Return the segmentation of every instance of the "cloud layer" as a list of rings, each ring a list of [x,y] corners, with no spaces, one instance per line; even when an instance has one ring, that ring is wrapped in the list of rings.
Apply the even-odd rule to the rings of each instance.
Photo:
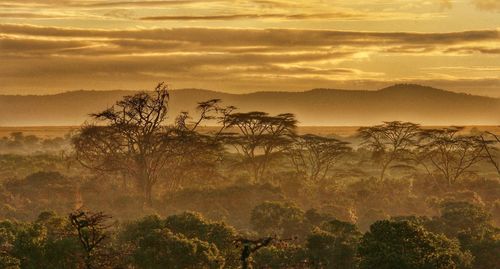
[[[64,78],[56,81],[69,88],[71,81],[83,81],[90,77],[100,86],[109,83],[109,87],[117,87],[112,83],[118,79],[137,85],[136,81],[147,81],[150,85],[153,81],[168,79],[187,87],[191,81],[203,81],[210,85],[222,80],[237,88],[260,89],[265,83],[264,89],[279,87],[283,89],[321,85],[349,81],[385,81],[391,79],[384,67],[371,71],[353,67],[342,67],[342,63],[363,61],[371,55],[402,55],[443,56],[499,55],[500,34],[498,30],[469,31],[442,33],[338,31],[330,30],[203,28],[168,28],[133,30],[105,30],[6,24],[0,24],[1,56],[5,63],[0,68],[0,76],[4,78],[4,86],[28,87],[22,83],[31,83],[35,80],[46,87],[54,87],[54,79],[64,74]]]
[[[500,20],[493,15],[499,8],[499,0],[432,1],[418,0],[381,0],[363,1],[339,0],[334,2],[320,0],[296,1],[274,0],[116,0],[112,1],[96,0],[81,1],[73,0],[5,0],[0,3],[0,93],[13,92],[27,93],[56,91],[80,88],[95,88],[104,89],[150,87],[158,81],[168,81],[176,87],[195,87],[240,92],[260,90],[300,90],[318,87],[373,88],[399,82],[421,82],[462,91],[500,96],[498,72],[490,71],[500,67],[500,31],[497,24]]]
[[[488,11],[496,11],[496,12],[500,11],[500,0],[472,0],[473,3],[478,9]]]

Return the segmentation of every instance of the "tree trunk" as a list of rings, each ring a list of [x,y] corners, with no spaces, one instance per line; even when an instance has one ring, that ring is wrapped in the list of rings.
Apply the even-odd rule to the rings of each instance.
[[[90,253],[87,253],[85,259],[85,265],[86,269],[93,269],[92,264],[91,257]]]
[[[388,161],[387,163],[383,165],[381,170],[380,179],[381,183],[383,181],[385,177],[385,173],[387,168],[390,163]]]
[[[242,267],[242,269],[251,269],[250,263],[249,262],[249,258],[251,254],[251,250],[250,246],[244,245],[241,257]]]
[[[143,196],[143,202],[144,206],[148,207],[152,207],[153,204],[152,199],[152,186],[151,179],[149,175],[145,166],[141,165],[138,179],[140,183],[140,186],[142,186]]]
[[[152,186],[148,181],[145,185],[144,192],[144,205],[151,208],[153,206],[152,195]]]

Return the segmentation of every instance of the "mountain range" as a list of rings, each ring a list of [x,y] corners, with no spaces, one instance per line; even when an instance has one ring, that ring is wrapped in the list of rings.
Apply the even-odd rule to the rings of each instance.
[[[500,125],[500,99],[453,92],[414,84],[399,84],[378,90],[356,90],[316,89],[300,92],[259,92],[244,94],[236,94],[200,89],[186,89],[172,90],[169,104],[171,120],[181,111],[187,111],[194,113],[197,102],[216,98],[222,100],[224,105],[234,105],[241,111],[263,111],[273,114],[290,112],[296,114],[300,125],[324,125],[353,126],[377,124],[383,121],[401,120],[414,122],[426,125]],[[123,96],[134,94],[134,91],[115,90],[111,91],[88,91],[80,90],[51,95],[0,95],[0,126],[60,126],[79,125],[89,119],[89,114],[100,111],[112,105]]]

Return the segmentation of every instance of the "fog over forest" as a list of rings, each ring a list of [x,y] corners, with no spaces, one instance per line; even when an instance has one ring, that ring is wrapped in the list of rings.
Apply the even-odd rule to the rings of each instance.
[[[0,0],[0,269],[500,269],[500,0]]]
[[[293,113],[270,114],[264,111],[242,111],[221,99],[210,99],[199,102],[193,112],[173,112],[169,88],[160,83],[153,91],[135,93],[122,97],[106,109],[89,114],[87,121],[78,127],[24,127],[3,127],[8,131],[0,141],[0,238],[1,268],[380,268],[446,268],[494,268],[498,264],[500,211],[499,133],[497,126],[424,126],[408,121],[386,121],[363,127],[299,127],[297,118]]]

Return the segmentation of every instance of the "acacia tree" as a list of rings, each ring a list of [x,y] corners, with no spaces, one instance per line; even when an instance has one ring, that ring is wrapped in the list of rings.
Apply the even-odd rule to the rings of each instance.
[[[420,129],[420,125],[409,122],[391,121],[393,122],[384,122],[384,124],[368,127],[363,127],[358,129],[359,136],[364,140],[362,145],[372,150],[375,158],[377,158],[381,165],[380,178],[381,182],[384,179],[387,168],[393,163],[407,160],[409,153],[416,144],[416,142]]]
[[[242,237],[238,237],[233,241],[239,249],[241,246],[241,254],[240,258],[241,264],[241,269],[252,269],[252,256],[262,249],[266,249],[269,251],[274,251],[275,255],[277,250],[286,250],[286,248],[290,246],[288,242],[294,239],[281,239],[274,237],[266,237],[258,239],[250,239]],[[287,265],[297,263],[301,262],[295,261],[289,257],[285,258]],[[279,268],[283,268],[283,264],[279,264]],[[298,254],[292,252],[291,254]]]
[[[228,142],[233,145],[238,152],[243,155],[243,162],[248,171],[253,177],[253,181],[259,181],[265,176],[271,162],[275,158],[276,154],[282,152],[291,141],[290,138],[295,132],[297,122],[294,115],[289,113],[272,116],[264,112],[233,113],[231,112],[223,116],[222,125],[228,128],[234,127],[240,132],[232,134]]]
[[[190,125],[188,113],[182,113],[177,119],[174,125],[167,126],[165,122],[167,118],[169,95],[167,86],[161,82],[152,93],[141,92],[131,96],[126,96],[111,107],[99,113],[90,115],[99,123],[84,125],[73,139],[73,143],[77,160],[84,166],[93,170],[108,172],[117,172],[130,175],[135,179],[136,185],[143,194],[145,205],[152,206],[152,191],[159,178],[172,179],[176,173],[175,169],[180,167],[179,163],[187,159],[191,161],[196,160],[197,153],[214,148],[205,146],[216,140],[203,137],[197,133],[196,129],[203,120],[211,118],[219,101],[215,100],[199,103],[200,118]]]
[[[196,129],[203,121],[216,119],[221,112],[225,109],[218,106],[220,100],[214,99],[204,102],[200,102],[198,106],[199,116],[194,122],[187,112],[183,112],[176,118],[174,127],[168,129],[167,134],[163,138],[163,142],[176,151],[171,151],[172,155],[164,165],[163,171],[168,171],[168,175],[168,180],[162,183],[170,190],[173,190],[179,187],[184,180],[191,178],[212,178],[217,175],[216,164],[222,160],[224,148],[220,134],[224,127],[214,134],[209,133],[203,134],[196,131]]]
[[[500,143],[500,139],[498,135],[491,132],[486,132],[493,137],[498,143]]]
[[[304,174],[306,175],[310,182],[317,182],[323,180],[339,159],[352,150],[348,145],[348,142],[344,142],[334,138],[318,136],[310,134],[295,136],[292,143],[287,147],[286,152],[297,173]]]
[[[484,151],[485,157],[495,168],[498,174],[500,175],[500,166],[497,160],[498,160],[498,155],[497,155],[499,150],[496,146],[496,144],[500,143],[500,140],[498,136],[492,133],[488,132],[485,133],[479,136],[481,144],[482,144]]]
[[[267,246],[271,244],[275,238],[271,237],[266,237],[259,239],[255,240],[244,238],[238,238],[233,241],[236,243],[239,247],[239,245],[243,246],[241,251],[241,255],[240,259],[241,263],[241,268],[244,269],[251,269],[252,267],[250,264],[250,259],[252,255],[260,249]]]
[[[97,268],[98,265],[94,266],[97,262],[98,258],[96,254],[103,245],[104,244],[104,240],[108,238],[106,231],[109,226],[105,223],[111,218],[101,212],[93,213],[81,210],[77,210],[69,215],[69,219],[72,226],[76,232],[80,243],[85,253],[84,262],[87,269]]]
[[[480,136],[470,136],[460,135],[459,132],[465,128],[461,127],[450,127],[448,128],[424,130],[420,132],[420,145],[419,149],[421,156],[422,163],[430,166],[447,180],[446,181],[450,186],[463,176],[475,164],[481,161],[483,157],[484,146]]]

